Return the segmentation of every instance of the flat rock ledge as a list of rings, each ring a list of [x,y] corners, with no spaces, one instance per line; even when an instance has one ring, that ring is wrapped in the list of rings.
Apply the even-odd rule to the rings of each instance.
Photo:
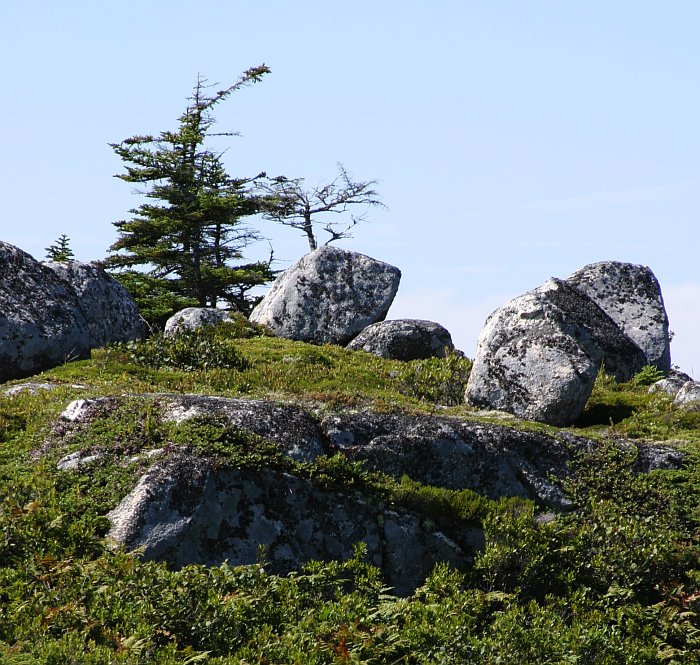
[[[109,535],[114,544],[128,549],[143,548],[145,557],[179,567],[192,563],[216,565],[226,560],[232,565],[257,563],[260,545],[265,547],[271,571],[283,573],[298,569],[309,560],[348,559],[356,542],[366,542],[369,560],[379,566],[397,595],[409,594],[422,583],[436,562],[448,562],[459,569],[469,565],[484,543],[482,527],[473,523],[450,524],[449,529],[438,528],[431,519],[403,507],[387,504],[348,485],[327,486],[311,478],[272,467],[234,468],[201,452],[168,445],[156,449],[130,450],[126,463],[137,460],[145,472],[109,515],[112,525]],[[470,489],[487,497],[518,496],[534,499],[541,507],[563,512],[574,507],[562,491],[561,480],[570,474],[570,464],[575,454],[594,450],[596,443],[566,432],[551,435],[457,418],[344,411],[330,414],[293,404],[196,395],[147,394],[127,398],[148,400],[167,421],[182,422],[192,418],[212,418],[275,443],[283,454],[303,462],[339,453],[400,480],[405,475],[425,484],[452,489]],[[70,440],[72,428],[88,428],[117,409],[126,397],[80,399],[69,404],[59,419],[54,446]],[[636,447],[638,473],[657,468],[676,468],[681,462],[680,453],[670,448],[620,442],[621,447]],[[61,456],[59,467],[65,472],[87,472],[92,464],[107,463],[111,456],[102,448],[89,448]],[[52,449],[45,441],[41,455]]]

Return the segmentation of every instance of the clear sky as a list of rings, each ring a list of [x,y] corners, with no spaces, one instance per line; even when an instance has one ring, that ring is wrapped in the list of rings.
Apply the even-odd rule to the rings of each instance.
[[[55,238],[66,233],[78,260],[102,259],[117,236],[112,224],[141,202],[126,183],[112,177],[123,167],[108,145],[130,136],[175,128],[198,74],[226,86],[248,68],[265,62],[273,71],[261,83],[236,93],[216,108],[217,129],[239,131],[224,159],[230,174],[239,178],[260,172],[305,178],[310,185],[332,178],[340,161],[360,180],[375,179],[388,211],[374,209],[352,239],[340,245],[398,265],[404,276],[389,318],[428,318],[446,325],[459,347],[471,357],[485,318],[493,309],[553,276],[565,277],[589,262],[612,259],[648,265],[660,280],[673,332],[672,362],[700,379],[700,269],[700,86],[700,3],[689,0],[664,3],[635,0],[574,1],[362,0],[335,2],[327,0],[197,0],[89,0],[5,2],[0,23],[0,56],[3,68],[1,137],[3,149],[0,237],[41,259]],[[281,269],[307,251],[302,234],[261,221],[260,229],[271,238]]]

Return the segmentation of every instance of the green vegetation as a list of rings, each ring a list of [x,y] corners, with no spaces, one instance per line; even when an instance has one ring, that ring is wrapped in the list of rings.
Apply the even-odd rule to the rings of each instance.
[[[74,259],[74,254],[70,246],[70,239],[66,234],[62,234],[55,242],[46,249],[46,258],[48,261],[61,262],[68,262]]]
[[[131,291],[150,324],[162,322],[163,317],[189,305],[216,306],[220,300],[243,311],[250,305],[246,294],[254,287],[269,282],[273,276],[269,261],[243,262],[243,250],[263,237],[242,220],[260,212],[260,200],[248,187],[256,178],[232,178],[226,173],[220,152],[206,146],[212,136],[232,136],[231,132],[213,133],[213,108],[236,91],[261,80],[270,70],[262,64],[245,72],[235,84],[208,95],[206,82],[199,77],[188,107],[180,117],[177,131],[162,131],[158,136],[136,135],[111,146],[125,164],[125,173],[116,176],[125,181],[147,187],[142,193],[151,201],[131,210],[133,219],[114,222],[120,236],[110,249],[112,253],[106,262],[109,267],[128,270],[115,273]],[[159,302],[156,307],[148,302],[151,292],[155,292]],[[137,265],[148,269],[133,270]]]
[[[400,483],[337,455],[307,464],[285,458],[267,441],[214,420],[196,419],[179,424],[162,421],[152,404],[122,393],[174,391],[303,400],[323,408],[366,408],[480,417],[452,399],[466,378],[469,362],[459,357],[402,364],[332,346],[313,346],[265,336],[265,330],[238,319],[193,338],[187,351],[161,339],[94,352],[93,358],[45,372],[40,379],[57,385],[52,391],[0,397],[0,662],[13,664],[118,663],[583,663],[700,663],[700,414],[678,410],[665,395],[647,394],[648,370],[621,386],[601,374],[582,420],[568,431],[597,439],[597,450],[579,459],[565,489],[577,508],[568,514],[544,514],[531,502],[518,499],[489,500],[468,491],[457,492],[424,486],[406,477]],[[409,507],[440,525],[461,520],[483,523],[487,546],[466,573],[439,565],[413,597],[395,598],[385,586],[379,570],[367,563],[360,543],[353,559],[340,563],[312,563],[285,578],[268,573],[263,554],[258,566],[189,566],[177,571],[107,546],[107,513],[151,463],[145,451],[180,445],[209,454],[221,464],[250,467],[273,466],[334,486],[359,488],[375,501]],[[635,474],[633,457],[610,438],[664,441],[685,451],[686,462],[681,470]],[[71,429],[54,423],[70,399],[95,395],[121,396],[103,404],[104,417]],[[77,450],[102,453],[96,463],[69,473],[56,471],[56,460]]]

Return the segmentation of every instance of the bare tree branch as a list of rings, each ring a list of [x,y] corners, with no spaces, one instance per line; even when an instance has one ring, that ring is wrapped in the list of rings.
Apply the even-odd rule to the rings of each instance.
[[[304,178],[290,179],[284,176],[279,176],[259,183],[258,187],[262,194],[262,208],[266,218],[299,230],[306,235],[311,250],[318,248],[315,227],[318,223],[315,216],[325,213],[344,214],[352,206],[385,207],[374,187],[378,181],[354,181],[351,175],[343,165],[339,163],[337,176],[330,183],[318,185],[311,189],[304,189]],[[342,221],[328,222],[321,228],[331,236],[325,244],[351,236],[350,231],[357,223],[365,219],[366,213],[358,217],[352,217],[348,224]]]

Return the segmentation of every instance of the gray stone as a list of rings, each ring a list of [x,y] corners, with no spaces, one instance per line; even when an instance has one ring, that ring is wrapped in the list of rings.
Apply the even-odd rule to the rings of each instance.
[[[57,468],[60,471],[76,470],[82,467],[88,466],[100,460],[104,456],[98,453],[94,454],[87,453],[84,451],[77,451],[65,456],[58,461]]]
[[[0,242],[0,381],[28,376],[70,361],[90,357],[91,337],[85,312],[73,288],[53,271],[34,259],[27,253],[7,243]]]
[[[475,422],[452,417],[420,416],[366,412],[340,412],[320,417],[295,404],[281,404],[264,400],[247,400],[200,395],[148,394],[140,397],[151,402],[165,421],[181,422],[193,418],[209,419],[261,437],[277,445],[281,453],[300,461],[312,461],[321,455],[331,455],[340,452],[351,459],[362,461],[367,468],[379,471],[398,479],[406,475],[425,484],[457,490],[469,489],[495,500],[506,495],[533,499],[540,505],[562,510],[571,505],[563,493],[559,481],[569,475],[569,465],[573,455],[592,451],[596,445],[588,439],[561,432],[555,435],[523,431],[509,426]],[[69,440],[70,427],[84,427],[94,420],[105,417],[119,407],[121,397],[103,397],[71,402],[61,415],[61,441]],[[666,448],[661,448],[657,456],[664,457]]]
[[[651,270],[644,266],[612,261],[605,261],[585,266],[573,274],[566,280],[583,291],[607,313],[630,339],[644,352],[647,364],[653,365],[663,372],[670,370],[671,363],[668,319],[658,281]]]
[[[164,336],[170,336],[175,334],[180,330],[191,331],[204,326],[215,325],[223,321],[229,320],[230,315],[230,311],[215,308],[195,307],[190,307],[182,310],[173,315],[166,321],[164,331]]]
[[[192,563],[215,565],[227,559],[231,565],[256,563],[260,546],[265,546],[271,571],[283,573],[295,570],[311,559],[348,559],[356,542],[366,542],[369,561],[382,568],[389,584],[401,595],[413,592],[438,561],[461,567],[471,564],[474,553],[484,548],[483,530],[472,522],[426,514],[342,480],[320,482],[302,472],[283,470],[273,464],[259,468],[237,468],[220,457],[170,444],[156,449],[132,439],[126,452],[118,439],[112,447],[89,448],[60,457],[61,470],[82,469],[91,463],[137,463],[147,471],[110,514],[110,539],[128,549],[143,548],[145,558],[165,561],[177,568]],[[594,451],[596,443],[565,431],[552,435],[450,417],[362,412],[344,412],[316,415],[299,406],[192,395],[151,394],[127,398],[149,400],[165,419],[212,418],[266,438],[288,454],[303,451],[302,459],[312,459],[320,450],[329,456],[337,452],[398,479],[405,475],[426,484],[453,489],[470,489],[489,497],[517,496],[534,499],[542,506],[560,511],[572,509],[571,501],[563,494],[561,481],[571,473],[570,466],[576,454]],[[119,409],[124,397],[106,397],[76,403],[56,425],[33,459],[72,444],[76,430],[84,435],[93,422]],[[660,468],[679,468],[683,456],[672,448],[622,440],[616,445],[637,451],[635,473]]]
[[[101,348],[112,342],[126,342],[143,338],[147,332],[147,325],[140,315],[136,304],[130,293],[97,263],[67,262],[48,262],[44,264],[73,287],[76,293],[86,316],[90,333],[90,347]]]
[[[423,582],[435,563],[446,560],[461,567],[473,560],[474,545],[483,543],[483,533],[479,527],[462,528],[450,536],[432,531],[421,524],[418,516],[406,511],[385,511],[369,502],[358,492],[328,489],[307,478],[272,469],[250,470],[214,466],[202,458],[179,454],[156,464],[141,478],[135,487],[108,516],[112,524],[108,539],[129,549],[142,548],[144,558],[165,561],[176,568],[191,564],[217,565],[225,561],[232,565],[254,564],[259,561],[260,547],[264,547],[270,572],[282,574],[298,569],[310,560],[346,560],[352,557],[355,543],[365,542],[369,562],[384,569],[388,582],[401,596],[410,593]]]
[[[691,381],[687,381],[677,393],[674,400],[674,404],[682,407],[687,410],[700,411],[700,382]]]
[[[3,390],[3,395],[10,397],[22,394],[26,392],[33,395],[41,391],[51,391],[61,384],[54,384],[43,382],[26,382]]]
[[[603,362],[607,371],[620,381],[628,380],[643,367],[646,361],[644,354],[590,298],[569,283],[559,279],[550,279],[542,286],[512,300],[489,317],[478,341],[476,355],[467,386],[466,397],[468,403],[478,407],[506,411],[519,417],[557,425],[570,424],[581,414],[589,397],[599,368]]]
[[[71,422],[82,422],[88,420],[98,413],[95,407],[100,404],[109,402],[109,398],[103,398],[81,399],[83,398],[71,401],[60,415],[61,419]]]
[[[674,396],[678,393],[685,383],[692,380],[690,376],[684,373],[672,370],[666,378],[657,381],[650,386],[648,390],[649,393],[653,393],[662,392]]]
[[[290,339],[321,343],[346,344],[368,325],[384,319],[397,291],[401,274],[399,269],[361,254],[326,245],[306,255],[277,278],[268,293],[250,315],[250,320],[268,326],[275,335]]]
[[[493,499],[510,496],[534,499],[541,505],[562,510],[570,509],[571,503],[565,496],[558,481],[567,476],[572,451],[585,452],[594,448],[588,439],[561,434],[555,437],[499,425],[475,423],[455,418],[416,416],[396,414],[349,413],[327,416],[322,422],[322,427],[335,446],[349,458],[363,461],[367,468],[383,472],[399,480],[406,475],[425,484],[457,490],[469,489]]]
[[[383,358],[407,361],[435,357],[444,358],[449,351],[453,351],[454,347],[450,333],[442,326],[432,321],[404,319],[383,321],[372,324],[367,327],[352,341],[346,347],[352,350],[363,350]]]
[[[300,461],[311,461],[326,452],[322,439],[322,433],[315,419],[299,407],[261,400],[248,400],[200,395],[169,395],[157,398],[161,401],[164,419],[178,422],[197,417],[208,417],[218,419],[234,427],[254,433],[278,445],[283,454]]]

